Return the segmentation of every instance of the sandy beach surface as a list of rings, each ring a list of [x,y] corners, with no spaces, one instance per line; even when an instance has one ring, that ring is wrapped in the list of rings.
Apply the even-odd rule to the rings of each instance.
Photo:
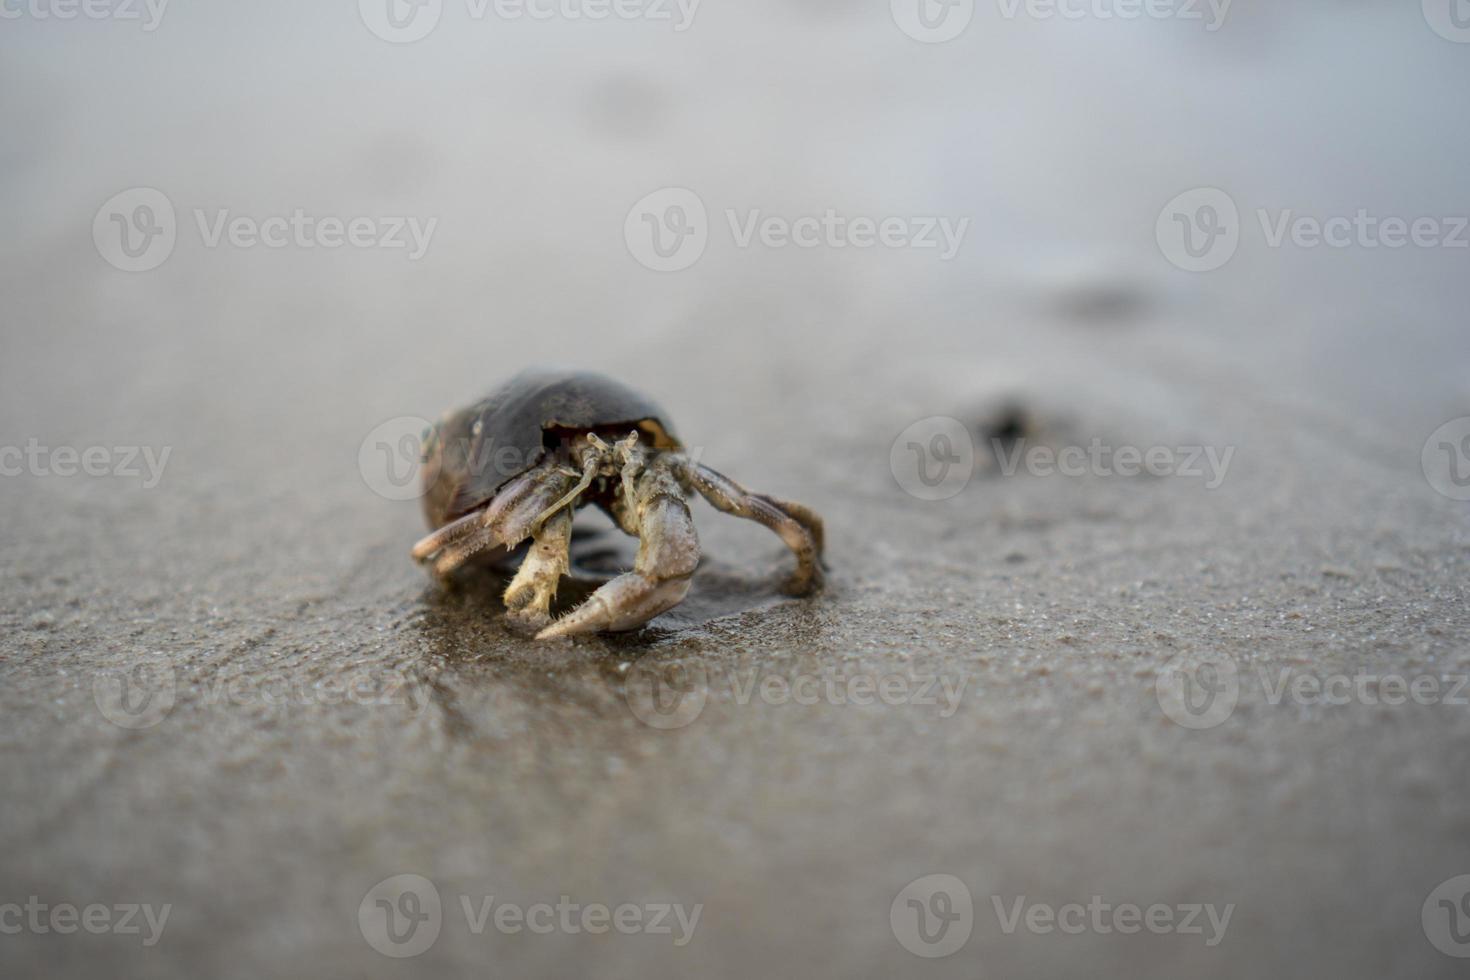
[[[158,23],[24,15],[0,28],[0,331],[0,555],[0,972],[9,977],[794,976],[1461,977],[1470,938],[1470,672],[1470,501],[1455,499],[1470,468],[1466,250],[1454,245],[1453,217],[1468,214],[1470,46],[1437,33],[1415,4],[1236,2],[1217,31],[1187,19],[1045,18],[980,3],[963,35],[938,44],[905,36],[896,4],[705,3],[691,20],[498,17],[446,1],[436,30],[412,44],[382,39],[351,4],[169,5]],[[695,505],[705,557],[687,601],[637,633],[538,646],[506,629],[493,573],[438,590],[406,554],[422,529],[404,437],[529,363],[595,367],[654,394],[704,460],[752,487],[808,503],[827,519],[828,588],[804,601],[779,594],[792,559],[765,530]],[[1171,198],[1217,188],[1237,207],[1238,247],[1220,269],[1186,272],[1167,242]],[[932,220],[938,246],[786,245],[743,230],[830,211],[845,218]],[[705,251],[686,268],[659,272],[638,238],[638,202],[665,187],[691,191],[704,209]],[[1435,217],[1439,239],[1395,248],[1358,229],[1345,248],[1271,239],[1280,221]],[[138,217],[136,187],[167,198],[174,242],[157,267],[128,272],[109,216]],[[359,245],[249,244],[248,230],[295,215],[371,222]],[[632,542],[591,518],[576,555],[587,575],[631,561]]]

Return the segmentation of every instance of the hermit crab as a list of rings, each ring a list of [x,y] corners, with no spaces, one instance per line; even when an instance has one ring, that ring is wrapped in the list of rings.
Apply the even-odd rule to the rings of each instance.
[[[696,492],[721,511],[758,522],[776,533],[796,556],[796,570],[785,590],[803,595],[821,584],[823,527],[820,517],[804,505],[749,491],[686,454],[666,415],[653,401],[612,379],[592,372],[527,370],[471,406],[445,415],[425,433],[422,450],[423,510],[432,532],[413,546],[412,555],[442,581],[468,561],[502,562],[529,538],[530,545],[503,596],[512,625],[541,639],[636,628],[684,599],[701,553],[687,500]],[[640,540],[634,569],[607,581],[571,612],[553,621],[550,608],[562,576],[569,573],[573,511],[590,503],[603,509],[620,529]]]

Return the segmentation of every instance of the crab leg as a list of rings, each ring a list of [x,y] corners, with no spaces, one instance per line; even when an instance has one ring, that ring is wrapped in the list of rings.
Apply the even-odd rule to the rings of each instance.
[[[724,512],[760,523],[777,534],[794,554],[797,561],[796,572],[786,585],[786,590],[793,594],[805,594],[820,582],[824,532],[822,521],[814,512],[804,506],[765,495],[751,493],[734,481],[703,465],[685,459],[681,472],[690,487],[701,494],[711,505]]]
[[[430,535],[414,547],[414,555],[422,561],[438,555],[433,561],[433,572],[440,577],[447,576],[470,558],[489,547],[512,548],[532,534],[535,521],[549,505],[564,493],[573,482],[566,472],[554,465],[542,465],[509,482],[483,510],[468,516],[477,518],[478,526],[464,517],[447,527],[461,528],[446,545],[439,540],[440,531]]]
[[[586,454],[580,479],[577,483],[559,499],[543,510],[534,520],[532,524],[533,532],[537,530],[554,515],[570,504],[574,504],[576,500],[591,484],[596,477],[601,464],[601,453],[594,449]]]
[[[659,457],[637,477],[632,511],[622,508],[620,524],[639,535],[640,545],[634,569],[601,586],[580,606],[537,634],[537,639],[550,639],[597,631],[619,631],[635,628],[682,601],[690,586],[690,579],[699,561],[698,539],[682,488],[670,466]]]
[[[551,623],[550,603],[554,599],[561,576],[568,572],[570,561],[569,552],[573,520],[571,510],[559,510],[534,532],[534,542],[505,592],[504,600],[512,626],[531,634]]]
[[[476,511],[465,515],[439,528],[423,538],[414,545],[411,554],[415,561],[422,562],[443,549],[483,528],[483,511]]]
[[[491,546],[494,540],[494,532],[489,528],[480,525],[473,533],[458,540],[442,549],[433,560],[432,573],[441,580],[446,578],[465,563]]]

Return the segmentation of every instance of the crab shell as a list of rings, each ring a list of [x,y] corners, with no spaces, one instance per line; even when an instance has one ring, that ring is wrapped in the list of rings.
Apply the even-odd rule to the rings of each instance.
[[[489,502],[506,482],[536,465],[556,440],[555,430],[575,431],[604,430],[621,436],[636,427],[656,449],[682,449],[665,413],[653,400],[606,376],[595,372],[528,369],[518,374],[473,405],[446,415],[424,434],[422,449],[423,509],[430,528],[437,528]]]

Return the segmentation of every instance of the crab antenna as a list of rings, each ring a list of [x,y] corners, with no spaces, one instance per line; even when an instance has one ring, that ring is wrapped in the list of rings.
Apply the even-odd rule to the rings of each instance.
[[[570,491],[536,517],[532,523],[531,528],[533,534],[540,529],[544,522],[565,506],[573,501],[590,486],[600,468],[601,456],[600,452],[588,452],[584,458],[583,474],[578,484]]]

